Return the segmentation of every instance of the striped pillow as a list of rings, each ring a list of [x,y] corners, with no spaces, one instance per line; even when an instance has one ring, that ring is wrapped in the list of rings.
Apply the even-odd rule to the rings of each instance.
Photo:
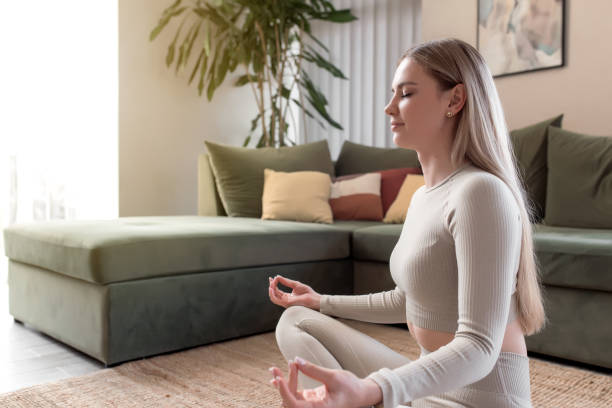
[[[381,221],[383,217],[383,210],[381,196],[381,173],[367,173],[365,174],[349,175],[336,178],[331,187],[330,205],[332,209],[334,219],[343,220],[368,220]]]

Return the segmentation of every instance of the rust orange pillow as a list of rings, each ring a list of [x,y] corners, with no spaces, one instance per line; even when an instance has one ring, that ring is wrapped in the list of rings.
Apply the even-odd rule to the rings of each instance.
[[[420,175],[408,174],[405,179],[395,200],[385,215],[383,222],[388,223],[403,223],[413,195],[421,186],[425,185],[424,176]]]
[[[406,168],[400,168],[378,171],[381,175],[381,197],[383,209],[383,214],[386,214],[393,202],[396,198],[405,179],[407,174],[417,174],[422,175],[422,170],[418,167],[410,167]]]

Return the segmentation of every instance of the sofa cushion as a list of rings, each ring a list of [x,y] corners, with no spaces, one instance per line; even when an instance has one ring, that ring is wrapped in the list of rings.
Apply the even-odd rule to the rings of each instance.
[[[542,283],[548,285],[608,291],[612,292],[612,231],[608,230],[584,229],[557,227],[553,227],[537,223],[534,227],[534,243],[538,259],[542,269]],[[375,225],[354,230],[352,241],[352,252],[354,260],[377,262],[389,262],[390,255],[399,238],[403,225]]]
[[[4,230],[6,256],[13,260],[33,265],[87,281],[103,284],[129,280],[186,273],[303,262],[342,259],[350,256],[350,228],[331,228],[323,224],[265,220],[249,218],[181,216],[165,216],[161,217],[126,217],[113,220],[93,221],[52,221],[15,225]]]
[[[612,137],[598,136],[589,136],[551,127],[549,131],[548,154],[548,175],[545,224],[550,225],[583,228],[612,228]]]
[[[329,202],[330,198],[331,177],[326,173],[313,171],[279,172],[265,168],[264,173],[264,186],[262,198],[262,219],[283,220],[307,222],[333,223],[332,209]]]
[[[335,179],[331,186],[331,193],[329,203],[332,209],[334,220],[366,220],[381,221],[383,216],[383,210],[381,196],[381,173],[369,173],[343,176]]]
[[[510,136],[517,162],[519,171],[522,175],[529,200],[532,202],[535,212],[532,222],[536,223],[541,221],[545,213],[547,178],[547,138],[548,126],[553,126],[560,127],[563,119],[563,114],[559,116],[522,128],[511,131]]]
[[[420,167],[416,151],[410,149],[396,148],[385,148],[373,147],[347,141],[344,142],[335,165],[335,171],[337,176],[359,173],[364,173],[395,168]]]
[[[368,227],[377,226],[381,225],[381,221],[359,220],[334,220],[334,224],[325,225],[329,228],[352,232],[356,230]]]
[[[264,180],[264,169],[267,168],[278,171],[292,172],[297,171],[318,171],[326,173],[334,178],[334,167],[330,155],[327,140],[290,147],[271,148],[260,148],[256,149],[228,146],[205,141],[208,152],[218,191],[225,210],[228,215],[234,217],[262,217],[262,199]]]
[[[424,175],[408,174],[406,177],[396,198],[388,210],[383,220],[386,223],[403,223],[404,221],[413,196],[418,189],[425,185]]]
[[[409,167],[407,168],[401,168],[384,170],[378,171],[381,175],[381,197],[383,209],[383,213],[385,215],[395,200],[408,174],[422,174],[422,170],[418,167]]]
[[[390,255],[398,240],[403,226],[403,224],[395,224],[391,225],[381,225],[362,228],[358,229],[353,232],[352,245],[352,252],[354,260],[368,261],[389,262]]]
[[[534,244],[541,269],[542,283],[546,285],[607,291],[612,293],[612,230],[556,227],[538,224],[534,226]]]

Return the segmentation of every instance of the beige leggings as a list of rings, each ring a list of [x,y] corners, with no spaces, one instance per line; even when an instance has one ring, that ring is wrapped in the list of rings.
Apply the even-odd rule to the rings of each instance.
[[[362,378],[383,367],[392,369],[408,363],[410,359],[368,336],[331,317],[314,310],[300,306],[291,306],[283,312],[276,329],[277,344],[284,357],[289,360],[299,356],[324,367],[336,369],[345,369]],[[502,352],[491,373],[477,382],[450,392],[413,401],[411,407],[531,407],[528,357],[508,352]],[[322,384],[300,372],[298,376],[298,388],[313,388]],[[421,356],[428,354],[427,350],[421,348]]]

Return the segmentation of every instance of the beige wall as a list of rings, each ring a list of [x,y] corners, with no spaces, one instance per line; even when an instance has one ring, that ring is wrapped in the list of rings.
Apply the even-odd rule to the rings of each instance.
[[[582,2],[566,0],[566,67],[530,73],[525,73],[496,79],[496,83],[504,108],[510,130],[520,127],[563,113],[565,114],[563,125],[566,129],[590,134],[612,136],[612,110],[610,100],[612,93],[612,47],[610,43],[612,28],[608,18],[612,15],[612,0],[591,0]],[[424,41],[446,37],[457,37],[476,46],[477,0],[423,0],[422,13],[422,37]]]
[[[204,139],[235,145],[241,145],[256,109],[251,92],[248,88],[235,89],[226,82],[217,92],[211,104],[198,96],[194,86],[187,87],[186,73],[177,76],[165,67],[164,61],[167,44],[174,31],[169,29],[151,44],[147,37],[170,0],[133,0],[119,2],[119,216],[197,214],[197,155],[205,150],[203,143]],[[610,96],[612,92],[612,55],[609,43],[612,27],[607,21],[612,12],[612,0],[588,0],[588,6],[566,0],[568,4],[566,28],[566,67],[496,79],[510,129],[530,124],[565,112],[564,128],[592,134],[612,135]],[[454,36],[476,45],[477,0],[424,0],[422,6],[422,40]]]
[[[241,144],[248,132],[250,121],[256,111],[251,90],[247,87],[236,89],[227,82],[215,93],[212,103],[208,103],[205,96],[199,97],[195,85],[187,86],[188,71],[176,77],[165,65],[165,52],[175,29],[167,27],[154,42],[149,42],[148,38],[163,9],[171,4],[171,0],[132,0],[119,2],[119,216],[146,215],[176,215],[197,213],[197,155],[205,151],[204,140],[237,145]]]

